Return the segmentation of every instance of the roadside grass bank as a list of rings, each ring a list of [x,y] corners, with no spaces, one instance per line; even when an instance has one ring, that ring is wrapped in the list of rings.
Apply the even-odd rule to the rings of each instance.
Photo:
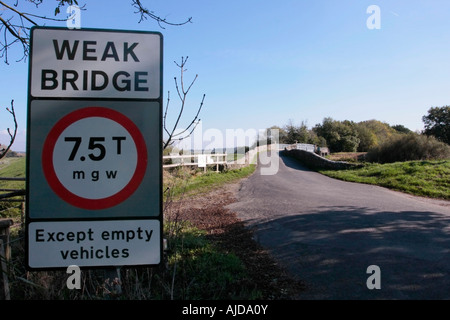
[[[198,228],[188,221],[183,221],[180,226],[171,222],[165,224],[166,234],[171,231],[167,229],[180,228],[169,243],[169,247],[166,270],[160,274],[153,285],[160,289],[153,292],[160,292],[160,296],[153,297],[159,299],[192,300],[232,300],[239,299],[254,300],[262,297],[262,292],[245,282],[250,276],[243,262],[232,252],[226,252],[217,246],[215,242],[209,240],[207,231]],[[172,285],[167,288],[167,284]]]
[[[431,160],[429,161],[411,161],[390,163],[386,164],[364,163],[362,167],[343,170],[317,170],[321,173],[330,177],[346,181],[371,184],[380,186],[414,195],[447,200],[450,200],[450,160]]]
[[[201,170],[194,170],[181,167],[175,169],[170,172],[164,170],[163,183],[163,189],[166,194],[170,190],[170,196],[176,199],[187,195],[191,196],[220,187],[228,183],[232,183],[249,176],[255,171],[255,165],[251,164],[251,165],[238,169],[228,170],[224,170],[220,172],[208,171],[205,173]]]

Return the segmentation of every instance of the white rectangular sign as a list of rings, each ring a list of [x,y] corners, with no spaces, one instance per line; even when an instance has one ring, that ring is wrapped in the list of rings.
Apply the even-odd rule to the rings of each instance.
[[[31,54],[31,96],[40,97],[62,98],[66,97],[103,98],[159,99],[161,89],[160,77],[161,69],[161,35],[149,33],[102,31],[47,29],[34,28],[32,38],[40,40],[33,42]]]
[[[70,265],[85,266],[106,266],[147,265],[160,263],[160,251],[161,243],[160,222],[156,220],[130,220],[124,221],[116,220],[109,221],[33,222],[29,224],[28,233],[29,241],[29,251],[36,253],[29,257],[29,266],[33,268],[53,268],[66,267]]]
[[[198,158],[198,167],[204,168],[208,164],[214,164],[214,160],[212,156],[208,155],[199,155]]]
[[[206,155],[199,155],[198,158],[198,167],[202,168],[206,167],[206,164],[207,160]]]
[[[162,33],[124,30],[86,29],[74,30],[52,27],[33,27],[31,31],[28,100],[29,119],[27,129],[30,138],[27,142],[27,205],[26,209],[27,261],[29,269],[66,268],[70,265],[85,267],[148,265],[159,265],[162,259],[162,149],[162,82],[163,40]]]

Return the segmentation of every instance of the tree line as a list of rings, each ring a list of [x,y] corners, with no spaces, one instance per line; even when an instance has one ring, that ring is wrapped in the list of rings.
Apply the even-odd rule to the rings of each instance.
[[[414,132],[402,125],[390,125],[387,123],[376,120],[370,120],[358,122],[347,120],[341,121],[328,117],[324,118],[322,122],[311,128],[303,120],[299,125],[295,125],[291,119],[284,127],[277,126],[273,126],[267,129],[275,129],[279,129],[279,143],[284,144],[304,143],[316,145],[320,147],[328,147],[332,153],[341,152],[367,152],[390,141],[394,140],[406,135],[422,135],[431,136],[444,143],[450,144],[450,106],[434,107],[429,110],[427,115],[422,118],[425,129],[421,132]]]

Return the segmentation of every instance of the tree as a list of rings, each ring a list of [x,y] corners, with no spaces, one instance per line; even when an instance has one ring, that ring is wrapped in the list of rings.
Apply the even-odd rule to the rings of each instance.
[[[291,118],[286,126],[284,126],[283,131],[283,140],[280,134],[280,143],[292,144],[297,143],[302,143],[317,144],[318,138],[312,130],[308,129],[307,123],[303,120],[299,126],[295,126]]]
[[[428,114],[422,117],[425,127],[424,134],[433,136],[437,139],[450,145],[450,106],[444,106],[442,107],[433,107],[428,110]]]
[[[24,11],[24,4],[16,0],[16,4],[10,5],[6,4],[4,1],[0,1],[0,32],[1,36],[0,45],[0,56],[8,65],[8,50],[15,45],[20,45],[23,50],[23,54],[21,58],[16,61],[20,61],[27,58],[29,54],[30,34],[30,30],[32,26],[36,26],[51,21],[65,21],[69,18],[57,18],[64,6],[78,5],[78,0],[57,0],[54,12],[54,17],[49,17]],[[178,26],[193,22],[191,17],[182,22],[175,23],[159,16],[152,11],[148,9],[142,4],[141,0],[131,0],[131,6],[136,9],[135,13],[139,14],[140,18],[139,22],[149,19],[156,21],[161,28],[163,28],[168,25],[174,26]],[[29,3],[33,4],[38,8],[45,0],[27,0]],[[85,5],[81,6],[84,10]]]
[[[343,121],[336,121],[329,117],[323,119],[322,124],[317,124],[313,129],[316,133],[318,137],[323,137],[326,141],[328,146],[332,152],[355,152],[360,142],[357,131],[353,122],[347,120]]]
[[[14,109],[14,100],[12,100],[11,103],[11,108],[6,108],[7,111],[12,115],[14,123],[14,129],[12,133],[10,129],[11,128],[7,128],[7,131],[10,137],[10,141],[6,148],[4,148],[0,149],[0,159],[1,159],[6,156],[6,155],[10,149],[14,142],[17,132],[18,126]]]
[[[283,144],[286,139],[286,134],[285,130],[277,126],[270,126],[272,127],[266,129],[265,132],[264,137],[260,137],[260,142],[261,142],[261,139],[264,140],[264,143],[260,143],[258,144],[266,144],[281,143]],[[278,140],[279,141],[276,141],[276,137]],[[273,135],[277,135],[277,137],[276,136]]]
[[[300,138],[298,134],[297,129],[292,120],[290,119],[287,125],[285,125],[284,130],[286,133],[285,138],[285,142],[283,143],[292,144],[297,143]]]
[[[187,127],[183,131],[176,133],[179,124],[182,118],[183,113],[185,110],[187,100],[187,96],[190,90],[198,77],[198,75],[195,76],[190,85],[186,87],[184,83],[184,74],[186,71],[185,66],[187,62],[188,58],[181,57],[181,63],[173,62],[178,66],[180,70],[180,81],[174,76],[175,85],[178,97],[180,100],[180,109],[175,123],[171,129],[168,128],[167,116],[169,108],[170,98],[170,90],[168,93],[167,103],[164,114],[163,119],[163,126],[164,130],[168,136],[166,140],[163,143],[163,149],[173,145],[175,142],[183,140],[190,136],[200,122],[199,115],[203,107],[204,101],[206,95],[204,94],[196,113],[193,119]]]
[[[378,139],[375,133],[371,129],[364,125],[364,123],[358,123],[356,127],[360,141],[359,145],[358,146],[357,151],[361,152],[365,152],[378,145]]]
[[[404,126],[399,124],[400,125],[393,125],[392,128],[398,132],[400,133],[407,134],[412,133],[412,131]]]

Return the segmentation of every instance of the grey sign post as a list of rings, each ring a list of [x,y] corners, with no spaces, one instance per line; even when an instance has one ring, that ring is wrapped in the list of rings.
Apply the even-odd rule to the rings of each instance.
[[[34,27],[31,32],[27,142],[27,204],[26,208],[27,264],[28,269],[67,268],[70,264],[85,267],[97,267],[160,264],[162,255],[162,64],[163,42],[161,33],[94,29],[71,30],[62,28]]]

